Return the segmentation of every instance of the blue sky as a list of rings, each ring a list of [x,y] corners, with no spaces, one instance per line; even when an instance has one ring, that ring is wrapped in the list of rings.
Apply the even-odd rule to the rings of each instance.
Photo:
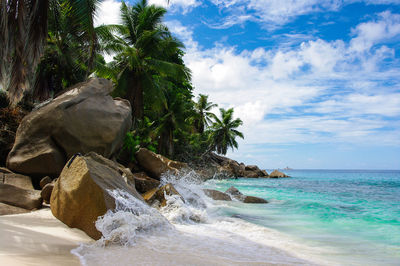
[[[170,6],[163,0],[153,0],[149,2],[165,6],[169,11],[165,20],[171,31],[186,44],[185,62],[192,70],[195,93],[209,94],[210,100],[225,108],[234,107],[236,115],[244,121],[241,131],[245,134],[245,141],[239,141],[240,149],[227,155],[248,164],[258,164],[264,168],[275,168],[289,166],[293,168],[354,169],[400,169],[400,0],[210,0],[171,0]],[[98,14],[98,23],[118,23],[119,2],[115,0],[105,0]]]

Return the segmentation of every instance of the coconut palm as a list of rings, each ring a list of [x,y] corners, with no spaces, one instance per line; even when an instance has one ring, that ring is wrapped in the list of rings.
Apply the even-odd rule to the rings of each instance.
[[[199,133],[203,133],[206,126],[208,126],[212,123],[212,119],[215,119],[215,114],[211,112],[211,108],[217,107],[217,104],[211,103],[213,102],[208,102],[208,95],[199,94],[198,100],[195,104],[195,109],[196,113],[195,124],[197,129]]]
[[[109,76],[117,80],[116,96],[121,96],[129,100],[133,108],[133,116],[138,119],[142,119],[144,112],[144,104],[145,98],[163,98],[162,93],[162,88],[165,87],[164,78],[172,78],[179,81],[190,79],[190,71],[182,64],[177,63],[176,59],[179,58],[179,51],[184,45],[171,35],[167,27],[162,24],[162,19],[166,11],[164,8],[153,5],[148,5],[147,0],[141,0],[133,6],[126,5],[123,1],[121,8],[122,25],[114,25],[100,26],[98,29],[104,51],[117,54],[110,66]],[[104,68],[102,73],[104,76]]]
[[[221,118],[215,117],[215,121],[211,127],[210,136],[211,146],[217,153],[226,155],[228,148],[238,148],[238,144],[235,139],[237,137],[244,138],[243,134],[235,129],[244,123],[239,118],[233,119],[233,114],[234,110],[231,108],[227,110],[220,108]]]
[[[0,0],[0,78],[0,87],[7,92],[12,105],[16,105],[23,97],[25,92],[31,90],[34,79],[36,68],[41,58],[48,33],[48,17],[54,17],[57,19],[59,15],[58,8],[61,5],[67,8],[70,17],[76,20],[72,27],[78,25],[81,30],[86,33],[82,37],[81,42],[89,42],[88,49],[87,71],[91,70],[95,56],[96,38],[93,23],[93,18],[97,5],[101,0],[84,0],[80,1],[68,0],[42,0],[38,1],[24,0]],[[64,36],[55,36],[59,38]]]

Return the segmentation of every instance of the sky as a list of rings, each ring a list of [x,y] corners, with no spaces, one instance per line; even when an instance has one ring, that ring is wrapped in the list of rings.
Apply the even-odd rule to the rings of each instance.
[[[400,0],[170,0],[148,0],[153,4],[164,6],[168,11],[164,21],[169,28],[185,45],[184,61],[192,71],[192,80],[195,96],[200,93],[209,95],[209,99],[223,108],[234,108],[236,116],[244,120],[240,130],[246,135],[244,140],[239,139],[239,149],[226,155],[245,164],[256,164],[266,169],[289,167],[299,169],[400,169]],[[116,0],[104,0],[98,11],[97,24],[109,24],[118,23],[120,2]]]

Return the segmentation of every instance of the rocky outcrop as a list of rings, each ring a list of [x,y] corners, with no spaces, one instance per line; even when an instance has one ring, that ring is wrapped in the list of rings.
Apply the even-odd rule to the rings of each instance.
[[[131,177],[127,176],[128,172],[119,165],[95,153],[90,153],[86,155],[74,157],[67,163],[54,185],[50,201],[51,210],[54,216],[70,227],[81,229],[91,237],[98,240],[102,235],[95,227],[95,222],[99,216],[104,215],[107,210],[116,208],[115,199],[108,194],[107,190],[114,190],[119,189],[141,200],[143,200],[132,184]]]
[[[248,196],[244,195],[236,188],[232,186],[224,193],[231,195],[234,199],[241,201],[245,203],[268,203],[268,201],[264,199],[252,196]]]
[[[42,199],[40,195],[40,191],[23,189],[12,185],[6,184],[0,184],[0,202],[9,205],[25,209],[30,210],[41,208],[42,204]]]
[[[213,199],[213,200],[230,201],[232,200],[230,196],[227,194],[216,190],[208,189],[203,189],[205,195]]]
[[[270,173],[269,177],[272,178],[281,178],[290,177],[285,174],[277,170],[274,170],[274,171]]]
[[[143,195],[144,200],[149,204],[153,206],[163,207],[166,206],[167,200],[165,199],[165,195],[169,195],[169,196],[173,195],[177,195],[181,198],[183,202],[185,202],[183,198],[179,193],[173,186],[172,184],[167,184],[164,186],[159,188],[155,188],[149,191],[144,194]]]
[[[70,157],[77,153],[85,153],[93,151],[105,157],[109,158],[118,151],[122,144],[126,133],[131,128],[131,108],[128,101],[120,99],[113,99],[109,94],[113,89],[112,82],[104,79],[92,79],[76,85],[66,92],[25,116],[18,128],[14,145],[7,159],[7,167],[16,172],[32,176],[32,175],[57,177]]]
[[[149,176],[155,179],[160,180],[162,175],[169,172],[174,174],[178,173],[180,169],[187,167],[187,164],[171,160],[159,154],[157,154],[145,148],[141,148],[136,152],[135,156],[139,164],[146,172]]]
[[[138,173],[134,173],[133,176],[135,184],[135,187],[138,192],[142,194],[155,188],[159,187],[160,183],[158,180],[148,177],[146,173],[142,172]]]
[[[218,172],[217,175],[221,176],[230,177],[239,177],[252,178],[267,177],[268,173],[264,170],[260,170],[256,165],[246,165],[242,163],[239,164],[238,162],[229,158],[212,153],[210,156],[213,161],[219,165],[217,168]]]

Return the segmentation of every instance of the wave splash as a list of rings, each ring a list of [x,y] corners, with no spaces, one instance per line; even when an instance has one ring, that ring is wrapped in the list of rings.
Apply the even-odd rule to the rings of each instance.
[[[97,220],[96,227],[104,236],[92,244],[83,244],[70,252],[79,257],[82,265],[189,265],[201,265],[205,264],[222,265],[248,264],[263,265],[267,263],[280,263],[291,265],[312,264],[277,248],[275,243],[287,244],[282,237],[266,228],[257,226],[236,218],[221,216],[219,209],[227,206],[227,202],[217,202],[207,197],[202,190],[203,186],[194,172],[186,172],[178,176],[174,175],[164,175],[161,181],[162,186],[170,182],[185,200],[175,195],[170,196],[166,195],[167,205],[158,210],[135,198],[126,192],[118,190],[107,191],[115,199],[116,205],[115,210],[109,211]]]

